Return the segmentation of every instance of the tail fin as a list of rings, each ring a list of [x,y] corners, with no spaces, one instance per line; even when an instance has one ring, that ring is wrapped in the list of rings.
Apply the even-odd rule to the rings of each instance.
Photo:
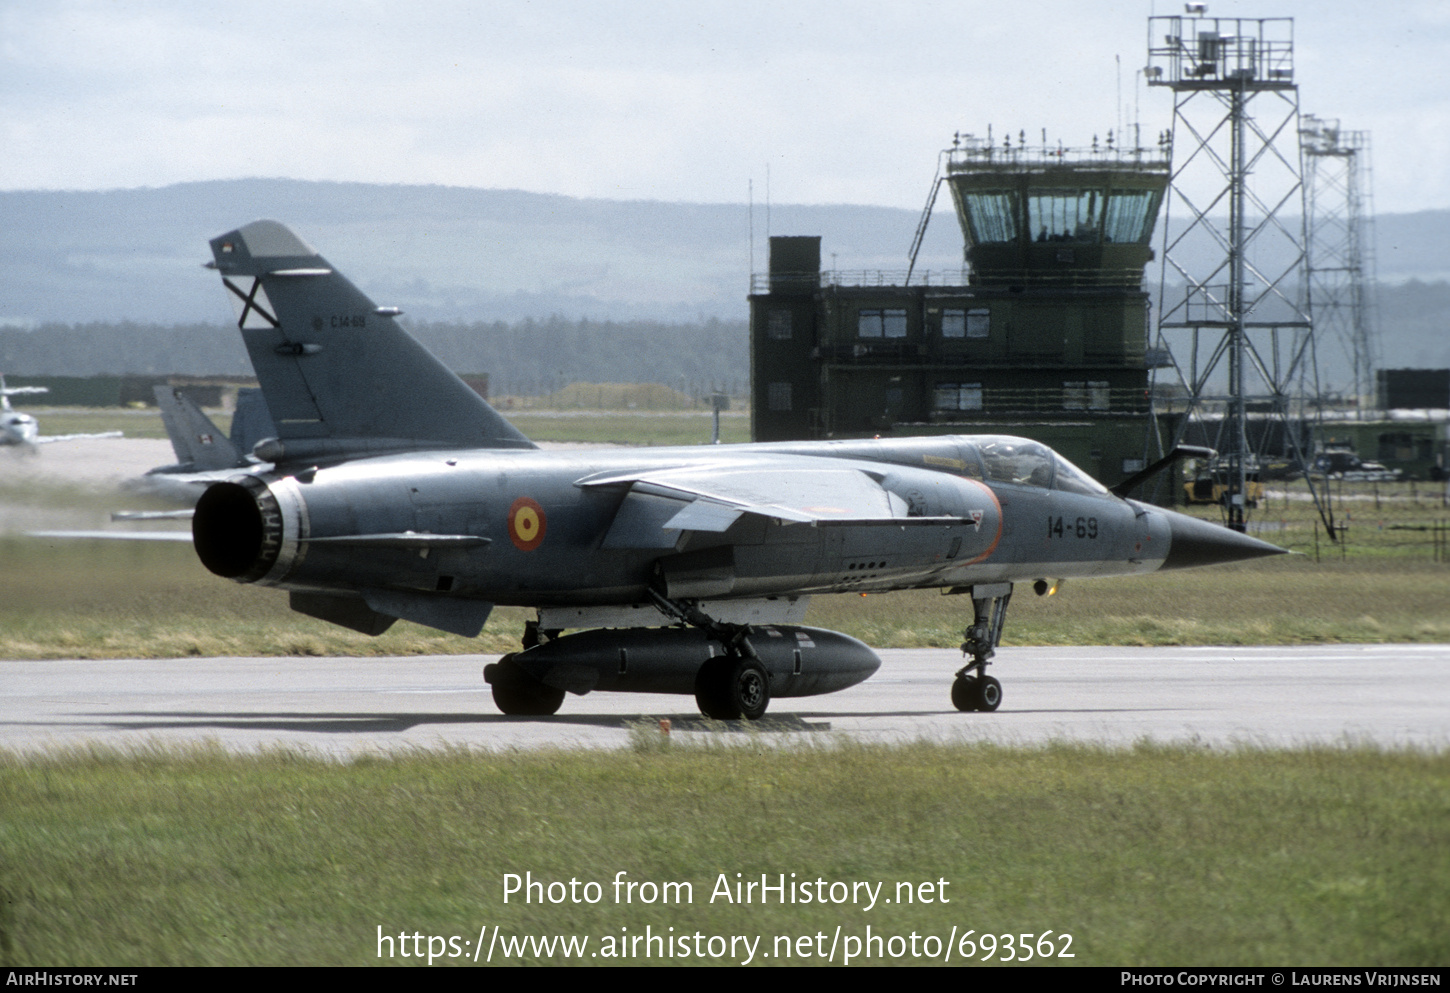
[[[281,442],[256,453],[270,461],[353,455],[423,447],[533,448],[533,444],[397,324],[395,308],[379,308],[286,226],[263,219],[211,240],[214,262],[235,309],[239,326]]]
[[[277,436],[277,431],[260,388],[245,387],[237,390],[230,434],[231,443],[240,452],[251,452],[259,441]]]
[[[209,471],[235,467],[242,463],[238,451],[227,438],[190,398],[170,386],[155,386],[154,391],[164,424],[179,464],[191,466],[191,471]]]

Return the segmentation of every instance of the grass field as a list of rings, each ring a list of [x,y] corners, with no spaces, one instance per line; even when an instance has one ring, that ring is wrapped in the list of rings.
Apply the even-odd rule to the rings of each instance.
[[[1260,536],[1302,554],[1277,560],[1123,580],[1071,582],[1052,598],[1037,599],[1024,589],[1013,599],[1004,644],[1270,644],[1371,641],[1450,641],[1450,516],[1442,487],[1425,484],[1334,484],[1330,486],[1335,522],[1346,529],[1339,544],[1331,543],[1301,484],[1275,489],[1250,518]],[[481,638],[471,641],[404,622],[376,640],[291,613],[282,593],[227,583],[205,573],[188,546],[47,542],[0,537],[0,658],[101,657],[169,657],[228,654],[281,655],[494,653],[514,649],[527,611],[500,607]],[[848,632],[878,647],[950,647],[958,644],[971,607],[963,598],[924,591],[865,597],[842,595],[815,598],[807,623]],[[709,414],[694,412],[530,411],[513,413],[525,433],[541,439],[689,443],[709,434]],[[38,508],[71,507],[94,517],[117,506],[116,494],[0,479],[0,503]],[[103,411],[64,429],[102,430],[120,424],[160,423],[153,411]],[[744,432],[748,421],[737,413],[724,418],[727,441]],[[1215,507],[1191,508],[1191,512],[1213,519]],[[129,496],[126,506],[152,506]]]
[[[401,621],[379,638],[370,638],[291,612],[284,592],[227,582],[204,571],[188,544],[49,541],[0,537],[0,659],[170,657],[225,655],[381,655],[497,653],[516,649],[528,610],[497,608],[480,639],[466,639]],[[1423,559],[1370,555],[1315,563],[1307,556],[1126,579],[1068,582],[1056,596],[1036,598],[1024,587],[1012,601],[1004,645],[1099,644],[1147,645],[1450,641],[1450,566]],[[842,595],[814,598],[806,623],[847,632],[877,647],[956,647],[970,612],[970,601],[929,590],[868,596]]]
[[[468,962],[481,927],[506,945],[525,937],[588,936],[584,961],[643,933],[759,938],[754,963],[816,962],[834,935],[892,938],[870,962],[912,962],[908,940],[973,932],[972,961],[1005,959],[1007,935],[1043,935],[1075,965],[1443,965],[1450,949],[1450,755],[1356,747],[1266,751],[1142,746],[1124,751],[1065,745],[1029,748],[924,743],[878,748],[827,737],[813,745],[770,749],[747,734],[711,735],[682,746],[641,725],[627,750],[611,753],[416,753],[332,762],[294,752],[232,757],[212,749],[0,757],[0,965],[376,964],[380,936],[419,935],[420,960],[392,942],[393,963],[421,964],[435,935],[440,965]],[[1264,537],[1306,553],[1253,563],[1119,580],[1069,582],[1056,597],[1015,596],[1003,644],[1255,644],[1450,640],[1450,564],[1435,526],[1447,517],[1439,492],[1407,485],[1336,492],[1336,519],[1351,525],[1343,551],[1316,534],[1309,506],[1291,490],[1272,495],[1256,517]],[[486,653],[514,649],[526,611],[498,609],[481,639],[467,640],[403,622],[374,640],[291,613],[284,593],[222,581],[203,570],[187,544],[73,543],[0,536],[0,659]],[[848,632],[878,647],[958,645],[971,606],[962,598],[924,592],[816,598],[806,622]],[[933,902],[787,906],[709,902],[718,879],[735,875],[878,885],[889,899],[903,882]],[[687,442],[709,415],[532,414],[531,437],[607,441],[619,432]],[[0,480],[0,503],[96,513],[115,506],[114,495]],[[504,875],[529,873],[542,882],[600,882],[598,903],[503,903]],[[689,903],[617,904],[611,882],[621,870],[633,881],[691,883]],[[506,959],[565,963],[564,954],[527,947]],[[744,961],[746,945],[709,956],[705,962]]]
[[[434,964],[468,964],[480,927],[499,928],[503,937],[585,935],[584,962],[627,935],[759,936],[755,964],[781,964],[789,938],[792,962],[815,962],[836,934],[898,938],[866,962],[923,962],[906,954],[908,935],[935,936],[938,959],[952,931],[975,931],[974,961],[1005,959],[1007,936],[1044,934],[1077,965],[1444,965],[1450,947],[1450,757],[1341,748],[1262,753],[1142,746],[1125,752],[1064,745],[1030,749],[920,744],[886,748],[841,743],[776,750],[745,746],[663,747],[642,737],[636,749],[610,753],[418,754],[334,764],[285,753],[238,759],[207,750],[132,756],[85,754],[0,763],[0,964],[359,965],[379,962],[379,934],[452,937]],[[737,904],[710,898],[721,878],[733,885],[738,878],[881,884],[880,897],[902,897],[901,882],[932,902],[857,904]],[[601,884],[597,902],[503,901],[505,873],[539,880]],[[688,882],[669,903],[616,902],[612,882],[620,871],[635,882]],[[494,948],[499,961],[569,961],[533,948],[508,959]],[[744,962],[747,951],[718,944],[718,962]]]

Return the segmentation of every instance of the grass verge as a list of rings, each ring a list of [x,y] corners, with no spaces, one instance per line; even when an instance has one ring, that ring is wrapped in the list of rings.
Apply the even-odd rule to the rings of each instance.
[[[498,607],[481,637],[470,640],[402,621],[381,637],[371,638],[291,612],[284,592],[226,582],[205,571],[188,545],[0,538],[0,659],[180,657],[226,655],[395,655],[499,653],[515,649],[529,610]],[[1004,645],[1118,644],[1123,645],[1261,644],[1450,641],[1450,566],[1422,559],[1369,557],[1316,563],[1304,555],[1263,562],[1126,579],[1068,582],[1056,596],[1039,598],[1021,586],[1009,612]],[[806,622],[851,634],[876,647],[957,647],[971,610],[968,600],[928,590],[868,596],[846,595],[815,597]]]
[[[1450,758],[1442,754],[1337,747],[1278,752],[1140,746],[1123,752],[1065,744],[1036,749],[920,743],[890,748],[841,742],[782,749],[712,744],[640,748],[611,753],[426,753],[329,763],[287,751],[240,758],[209,749],[133,753],[71,752],[34,760],[0,754],[0,964],[358,965],[379,962],[379,935],[458,936],[460,949],[486,926],[505,936],[588,935],[585,962],[625,935],[759,935],[756,962],[783,964],[788,937],[792,962],[815,962],[794,939],[844,936],[938,936],[956,933],[1073,936],[1071,965],[1436,965],[1450,952]],[[882,884],[875,908],[859,903],[732,903],[717,894],[737,878]],[[547,883],[600,883],[598,902],[502,899],[508,872]],[[635,883],[690,883],[669,901],[617,900],[612,883],[619,871]],[[530,945],[511,960],[567,961]],[[884,945],[875,962],[921,962]],[[900,882],[932,900],[904,902]],[[738,948],[706,962],[743,961]],[[467,964],[465,952],[434,964]]]

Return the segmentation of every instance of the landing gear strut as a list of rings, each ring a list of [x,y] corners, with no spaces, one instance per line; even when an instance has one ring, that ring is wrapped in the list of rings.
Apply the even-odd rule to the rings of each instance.
[[[974,623],[966,629],[961,651],[971,659],[957,673],[950,692],[953,705],[960,711],[995,711],[1001,703],[1003,689],[996,679],[986,675],[986,668],[999,642],[1013,587],[1010,583],[973,586],[970,591],[974,608]]]
[[[694,605],[678,603],[651,589],[650,596],[657,607],[668,616],[701,629],[725,647],[726,655],[708,660],[700,669],[695,679],[695,694],[698,707],[705,716],[717,720],[760,719],[765,713],[770,701],[770,675],[760,662],[748,636],[749,625],[723,623],[711,618]]]

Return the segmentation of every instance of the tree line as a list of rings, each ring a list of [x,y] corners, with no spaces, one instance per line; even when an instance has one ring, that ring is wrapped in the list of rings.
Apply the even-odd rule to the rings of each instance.
[[[550,393],[572,382],[658,382],[688,391],[704,388],[732,390],[749,381],[747,322],[710,319],[681,323],[644,320],[603,321],[554,317],[507,322],[405,321],[411,333],[446,365],[460,374],[488,374],[493,395]],[[18,376],[91,376],[104,375],[226,377],[251,376],[251,365],[234,326],[207,324],[94,323],[43,324],[33,329],[0,328],[0,373]]]

